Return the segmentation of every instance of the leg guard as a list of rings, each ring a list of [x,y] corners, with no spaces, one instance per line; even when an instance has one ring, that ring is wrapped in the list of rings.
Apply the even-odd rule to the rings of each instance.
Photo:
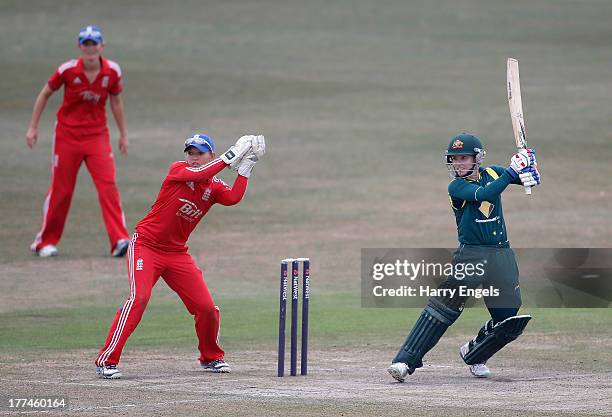
[[[492,320],[489,320],[481,330],[476,338],[469,342],[469,350],[461,356],[467,365],[483,364],[497,352],[509,343],[517,338],[521,334],[531,318],[529,315],[512,316],[494,326]]]
[[[450,307],[442,301],[438,299],[430,299],[397,355],[393,360],[393,363],[400,362],[408,364],[409,370],[409,374],[412,374],[416,368],[423,367],[422,358],[430,349],[434,347],[446,330],[459,316],[462,310]]]

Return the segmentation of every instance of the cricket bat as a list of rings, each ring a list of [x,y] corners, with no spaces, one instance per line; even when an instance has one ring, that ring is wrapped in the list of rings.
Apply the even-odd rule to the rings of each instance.
[[[527,149],[525,124],[524,121],[522,103],[520,85],[519,70],[518,61],[513,58],[508,58],[507,63],[507,90],[509,107],[511,118],[517,149]],[[524,188],[527,195],[531,195],[531,187],[525,186]]]

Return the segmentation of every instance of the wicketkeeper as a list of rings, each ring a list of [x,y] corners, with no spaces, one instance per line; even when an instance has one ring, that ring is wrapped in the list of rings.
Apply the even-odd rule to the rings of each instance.
[[[459,246],[453,256],[453,264],[483,264],[485,273],[460,279],[450,276],[439,288],[457,289],[462,286],[466,288],[492,287],[500,291],[498,296],[483,297],[492,319],[486,322],[475,337],[460,348],[460,355],[475,377],[489,377],[491,372],[485,364],[494,354],[521,334],[531,317],[527,315],[516,315],[521,305],[521,297],[519,285],[519,273],[514,253],[510,247],[502,210],[501,193],[511,184],[533,186],[541,184],[534,151],[530,149],[518,151],[512,158],[508,168],[498,166],[482,167],[485,152],[479,138],[467,133],[462,133],[451,139],[446,152],[446,164],[452,179],[448,187],[450,202],[456,218]],[[387,371],[398,381],[403,382],[407,376],[423,365],[422,360],[425,354],[434,347],[444,333],[460,316],[467,298],[456,291],[453,297],[446,296],[432,297],[427,304]]]
[[[116,314],[104,346],[96,360],[97,372],[100,377],[111,379],[121,378],[121,374],[117,368],[122,350],[128,338],[139,323],[150,297],[153,287],[161,275],[172,290],[176,292],[194,318],[198,344],[200,366],[206,370],[214,372],[230,372],[230,367],[224,360],[224,352],[218,343],[220,313],[212,298],[200,270],[189,253],[186,243],[191,233],[213,205],[217,203],[226,206],[234,205],[241,201],[246,191],[248,179],[255,164],[265,151],[265,137],[249,135],[241,137],[231,149],[215,159],[215,145],[210,137],[198,133],[185,140],[184,147],[186,161],[172,163],[158,196],[149,213],[137,224],[128,249],[127,260],[130,295]],[[228,166],[237,171],[238,175],[231,188],[214,175]]]

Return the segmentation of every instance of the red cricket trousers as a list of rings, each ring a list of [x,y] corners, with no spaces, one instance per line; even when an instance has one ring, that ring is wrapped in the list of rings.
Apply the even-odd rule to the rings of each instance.
[[[47,245],[57,245],[61,238],[73,195],[78,172],[84,161],[98,191],[98,198],[110,243],[111,252],[119,239],[129,239],[119,193],[115,180],[115,166],[107,128],[102,133],[88,134],[80,130],[65,127],[56,123],[52,155],[51,178],[51,184],[43,206],[43,218],[41,228],[30,248],[35,251]]]
[[[135,233],[130,243],[127,254],[128,276],[131,294],[116,314],[104,346],[96,360],[97,366],[106,366],[118,363],[125,343],[140,321],[149,300],[153,287],[161,275],[169,287],[177,293],[189,311],[194,316],[196,333],[199,342],[200,362],[209,362],[224,358],[224,352],[218,342],[220,319],[219,309],[215,304],[205,282],[201,271],[187,252],[165,252],[145,245],[138,241],[138,234]]]

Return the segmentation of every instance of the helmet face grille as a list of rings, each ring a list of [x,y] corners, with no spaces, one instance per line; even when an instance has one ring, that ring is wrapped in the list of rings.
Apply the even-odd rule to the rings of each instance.
[[[477,165],[481,165],[484,161],[486,153],[487,152],[483,149],[479,148],[474,148],[475,154],[475,161]]]
[[[468,170],[468,172],[464,175],[459,175],[456,170],[454,165],[451,160],[451,162],[446,162],[447,169],[451,178],[453,179],[458,178],[465,178],[471,175],[475,172],[478,172],[480,166],[476,163],[473,164],[472,168]]]
[[[468,171],[468,173],[462,176],[458,175],[455,169],[453,161],[453,155],[445,155],[445,164],[449,173],[450,177],[454,179],[457,178],[463,178],[471,175],[474,171],[478,172],[480,167],[483,163],[486,152],[484,150],[478,149],[475,154],[460,154],[463,155],[475,155],[475,161],[472,169]]]

